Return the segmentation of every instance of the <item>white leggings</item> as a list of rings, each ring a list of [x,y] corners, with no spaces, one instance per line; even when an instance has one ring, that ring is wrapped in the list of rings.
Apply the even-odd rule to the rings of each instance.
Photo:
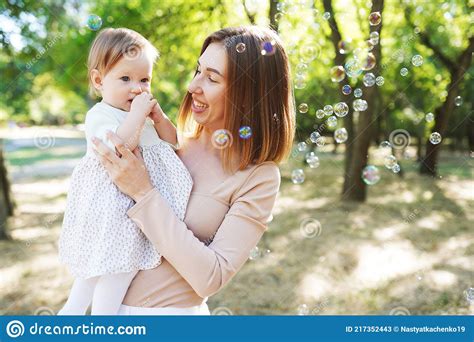
[[[84,315],[92,301],[91,315],[117,315],[128,288],[138,271],[134,271],[129,273],[109,274],[86,279],[76,278],[73,285],[68,299],[65,305],[58,313],[58,315]]]

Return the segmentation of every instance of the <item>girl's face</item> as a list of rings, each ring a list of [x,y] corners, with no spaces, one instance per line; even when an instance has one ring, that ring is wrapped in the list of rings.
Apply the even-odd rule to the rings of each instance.
[[[192,96],[193,101],[191,107],[194,120],[201,125],[212,131],[223,128],[224,124],[225,93],[226,85],[226,74],[227,62],[225,49],[223,43],[211,43],[200,57],[198,61],[197,72],[194,78],[188,86],[188,91]]]
[[[153,62],[146,53],[142,53],[133,59],[122,57],[107,74],[101,75],[97,70],[93,70],[91,74],[92,80],[94,85],[100,92],[104,102],[116,108],[126,111],[130,111],[132,101],[134,97],[142,92],[150,93],[150,87],[152,75]]]

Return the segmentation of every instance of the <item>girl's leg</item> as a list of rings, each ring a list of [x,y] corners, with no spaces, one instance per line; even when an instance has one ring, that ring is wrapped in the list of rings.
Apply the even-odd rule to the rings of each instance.
[[[86,279],[76,278],[71,289],[68,299],[66,303],[62,309],[58,313],[58,315],[85,315],[88,308],[92,300],[94,292],[95,287],[99,277],[95,277]]]
[[[117,315],[130,283],[138,272],[138,270],[134,272],[105,275],[101,276],[96,286],[93,297],[91,315]]]

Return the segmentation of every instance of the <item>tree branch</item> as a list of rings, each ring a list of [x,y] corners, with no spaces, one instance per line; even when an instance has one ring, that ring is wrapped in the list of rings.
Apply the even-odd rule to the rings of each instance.
[[[255,25],[255,13],[250,13],[246,5],[246,1],[244,0],[242,0],[242,3],[246,14],[249,20],[252,25]]]

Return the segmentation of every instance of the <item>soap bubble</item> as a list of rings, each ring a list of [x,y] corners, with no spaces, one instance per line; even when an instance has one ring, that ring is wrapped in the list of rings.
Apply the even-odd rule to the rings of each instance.
[[[261,54],[265,56],[269,56],[274,54],[276,50],[275,47],[276,42],[273,40],[269,41],[265,41],[261,43]]]
[[[387,169],[392,169],[395,164],[397,164],[397,160],[395,156],[393,155],[389,155],[384,158],[384,164]]]
[[[328,20],[330,19],[331,15],[329,12],[324,12],[323,15],[323,19]]]
[[[326,115],[331,115],[333,112],[333,107],[330,105],[325,105],[323,109]]]
[[[462,105],[463,101],[462,97],[461,96],[457,96],[454,100],[455,105],[459,107],[460,106]]]
[[[321,119],[325,117],[326,113],[323,111],[325,110],[319,109],[316,112],[316,117],[319,119]]]
[[[307,113],[309,108],[307,104],[305,103],[301,103],[298,107],[299,112],[302,113]]]
[[[256,246],[250,251],[249,255],[249,259],[251,260],[255,260],[258,259],[261,255],[260,249]]]
[[[296,67],[296,74],[301,76],[302,75],[307,71],[308,67],[309,66],[305,63],[298,63]]]
[[[303,152],[305,152],[307,149],[307,144],[304,142],[300,142],[300,144],[299,142],[297,146],[298,150],[298,151]]]
[[[304,89],[306,87],[306,83],[305,79],[301,77],[297,77],[295,81],[295,88],[298,89]]]
[[[412,64],[417,67],[421,66],[423,63],[423,57],[420,55],[414,55],[411,60]]]
[[[384,83],[384,77],[382,76],[378,76],[375,81],[377,85],[378,86],[382,86]]]
[[[430,122],[434,121],[434,114],[430,112],[431,113],[427,113],[425,116],[425,120],[428,122]]]
[[[369,185],[373,185],[377,183],[380,179],[380,175],[379,171],[377,167],[373,165],[367,165],[362,171],[362,175],[361,175],[364,182]]]
[[[340,82],[344,79],[345,75],[345,71],[343,67],[341,66],[335,66],[331,68],[330,73],[332,82]]]
[[[328,127],[333,128],[337,126],[337,118],[335,116],[331,116],[327,119],[326,123],[327,122]]]
[[[320,133],[316,131],[315,131],[311,133],[310,136],[310,140],[314,143],[316,143],[317,139],[321,137]]]
[[[320,163],[319,159],[314,152],[308,152],[306,156],[306,161],[310,167],[311,168],[315,168],[319,167]]]
[[[334,133],[334,138],[337,143],[342,143],[346,141],[347,141],[348,137],[348,133],[346,129],[344,128],[338,128]]]
[[[296,169],[292,171],[291,178],[293,183],[296,184],[301,184],[304,182],[305,178],[304,171],[301,169]]]
[[[239,130],[239,136],[243,139],[248,139],[250,138],[252,134],[252,130],[250,126],[241,126]]]
[[[370,40],[371,41],[373,45],[377,45],[379,42],[379,33],[376,31],[372,31],[374,32],[371,32],[369,36]]]
[[[352,58],[348,60],[345,65],[345,70],[346,74],[350,77],[355,77],[359,76],[362,72],[362,67],[359,60],[354,58]]]
[[[376,26],[380,24],[382,19],[381,16],[380,12],[372,12],[369,16],[369,24],[372,26]]]
[[[395,173],[399,173],[401,169],[400,165],[397,163],[392,167],[392,169],[391,170]]]
[[[353,107],[355,111],[365,111],[368,107],[368,105],[366,101],[362,99],[356,99],[353,103]]]
[[[364,60],[362,67],[362,69],[367,71],[372,69],[375,67],[376,63],[376,59],[373,53],[368,53]]]
[[[470,304],[474,304],[474,288],[471,287],[464,291],[464,292],[466,299],[469,303]]]
[[[246,49],[246,45],[243,43],[241,42],[237,44],[236,47],[236,51],[239,53],[243,53]]]
[[[94,14],[92,14],[88,16],[87,21],[87,27],[92,30],[95,31],[99,30],[102,25],[102,18]]]
[[[408,69],[404,67],[405,68],[401,68],[400,71],[400,75],[403,76],[403,77],[408,75]]]
[[[437,132],[432,132],[429,139],[431,143],[435,145],[439,144],[442,140],[441,134]]]
[[[350,85],[347,84],[343,86],[342,89],[342,93],[345,95],[349,95],[351,93],[352,89]]]
[[[343,54],[347,54],[352,48],[350,44],[350,42],[341,40],[340,42],[339,40],[338,47],[339,53]]]
[[[392,146],[390,142],[388,141],[382,141],[379,146],[381,147],[379,148],[391,148]]]
[[[366,87],[370,87],[374,85],[376,81],[375,75],[372,73],[368,73],[364,75],[363,79],[363,83]]]
[[[349,110],[349,109],[348,105],[344,102],[340,102],[334,105],[334,113],[339,117],[343,117],[347,115]]]
[[[318,57],[320,52],[320,50],[318,46],[314,47],[315,46],[304,45],[300,50],[300,60],[306,63],[308,63],[312,61]]]
[[[356,98],[360,98],[363,94],[363,93],[362,89],[358,88],[357,87],[354,91],[354,95]]]
[[[307,315],[309,314],[309,310],[307,305],[305,304],[301,304],[300,306],[299,304],[297,311],[298,315]],[[329,14],[327,11],[325,14],[327,13]]]
[[[212,136],[212,143],[215,148],[219,149],[223,149],[228,147],[231,146],[233,141],[231,133],[228,130],[224,129],[219,129],[215,131],[214,132]]]

